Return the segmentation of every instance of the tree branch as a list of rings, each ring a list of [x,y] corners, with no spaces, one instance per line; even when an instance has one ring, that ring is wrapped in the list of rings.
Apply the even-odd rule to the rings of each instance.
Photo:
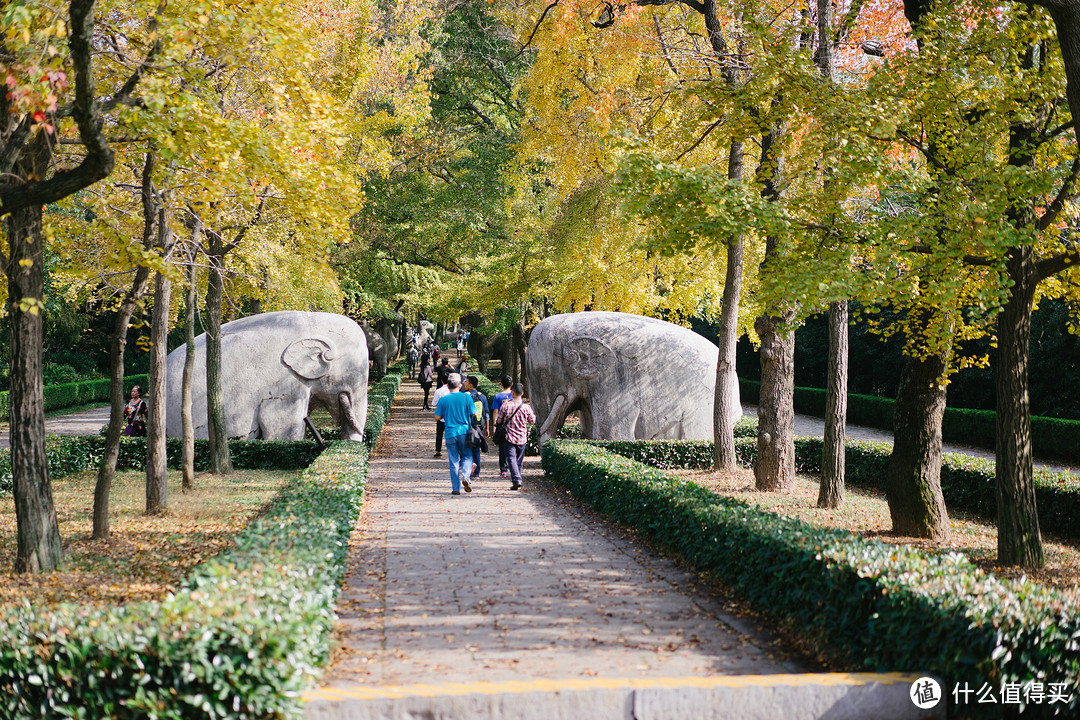
[[[69,45],[75,77],[75,99],[72,111],[82,142],[88,151],[80,164],[72,169],[58,171],[48,181],[32,180],[21,183],[0,183],[0,215],[31,206],[56,202],[108,176],[114,165],[114,157],[104,135],[103,123],[96,104],[92,64],[93,24],[94,0],[71,0],[69,13],[70,27]]]
[[[1054,199],[1048,207],[1045,213],[1035,222],[1035,229],[1040,232],[1046,229],[1057,219],[1067,203],[1076,197],[1075,189],[1077,180],[1080,176],[1080,154],[1073,159],[1069,176],[1063,183]]]
[[[516,54],[502,61],[508,63],[520,57],[531,44],[542,23],[546,17],[549,11],[558,5],[560,0],[555,0],[547,6],[541,15],[528,38]]]
[[[1080,265],[1080,249],[1076,249],[1047,258],[1036,263],[1036,273],[1040,282],[1069,268]]]

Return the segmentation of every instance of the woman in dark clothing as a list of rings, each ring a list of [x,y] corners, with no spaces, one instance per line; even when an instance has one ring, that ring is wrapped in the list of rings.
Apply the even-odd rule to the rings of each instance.
[[[146,424],[148,416],[148,407],[146,401],[141,398],[141,387],[135,384],[131,391],[131,398],[124,408],[124,417],[126,424],[122,434],[129,436],[147,436]]]
[[[421,357],[418,375],[418,382],[425,392],[424,398],[423,409],[431,409],[429,405],[429,393],[434,380],[434,373],[431,364],[431,357],[425,352]]]

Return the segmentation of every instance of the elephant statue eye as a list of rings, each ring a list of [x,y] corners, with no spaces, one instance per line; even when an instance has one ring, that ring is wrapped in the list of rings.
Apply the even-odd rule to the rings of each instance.
[[[564,348],[563,356],[569,366],[575,370],[580,376],[589,377],[597,375],[614,365],[616,360],[615,353],[604,343],[596,338],[586,337],[573,338]]]

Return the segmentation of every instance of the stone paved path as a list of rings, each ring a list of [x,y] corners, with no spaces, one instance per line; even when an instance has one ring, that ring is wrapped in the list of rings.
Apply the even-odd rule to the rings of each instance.
[[[97,435],[103,426],[109,424],[109,407],[105,406],[70,414],[53,416],[45,419],[45,434],[78,435]],[[6,421],[0,427],[0,447],[5,449],[10,447],[9,427]]]
[[[347,581],[339,605],[339,647],[324,680],[329,686],[380,686],[405,684],[603,677],[670,677],[724,674],[769,674],[805,670],[795,661],[774,659],[767,634],[753,623],[730,614],[712,595],[695,589],[693,578],[615,529],[589,515],[543,479],[537,458],[528,458],[524,480],[526,492],[509,491],[509,482],[498,478],[497,455],[485,455],[481,478],[470,495],[451,496],[447,460],[433,459],[434,423],[429,412],[420,410],[423,395],[414,382],[406,380],[371,464],[365,510],[351,544]]]

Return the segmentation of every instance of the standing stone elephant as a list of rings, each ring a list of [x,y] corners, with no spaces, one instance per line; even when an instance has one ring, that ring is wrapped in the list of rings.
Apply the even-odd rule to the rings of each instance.
[[[343,439],[362,441],[367,411],[368,355],[364,331],[352,320],[340,314],[286,311],[258,314],[222,325],[222,377],[226,431],[229,438],[260,438],[268,440],[302,440],[305,433],[304,419],[312,408],[326,408],[340,426]],[[185,361],[186,344],[172,351],[166,360],[167,386],[166,432],[171,438],[182,435],[181,406],[182,374]],[[196,337],[192,407],[195,437],[208,437],[206,385],[206,334]]]
[[[373,364],[380,377],[386,373],[389,364],[390,358],[389,348],[383,336],[375,330],[366,322],[366,321],[362,328],[365,335],[368,357]]]
[[[507,346],[506,336],[500,333],[485,334],[475,330],[469,333],[466,347],[469,354],[477,363],[478,368],[481,374],[487,374],[489,360],[496,355],[502,357]]]
[[[653,318],[614,312],[584,312],[547,317],[533,329],[525,361],[532,403],[537,414],[541,444],[552,438],[571,412],[579,413],[584,437],[591,439],[624,440],[649,439],[711,439],[713,435],[713,413],[718,347],[691,330]]]
[[[386,346],[386,361],[388,364],[397,359],[400,353],[399,333],[401,322],[400,314],[397,319],[383,318],[379,318],[375,324],[375,330],[383,340]]]

